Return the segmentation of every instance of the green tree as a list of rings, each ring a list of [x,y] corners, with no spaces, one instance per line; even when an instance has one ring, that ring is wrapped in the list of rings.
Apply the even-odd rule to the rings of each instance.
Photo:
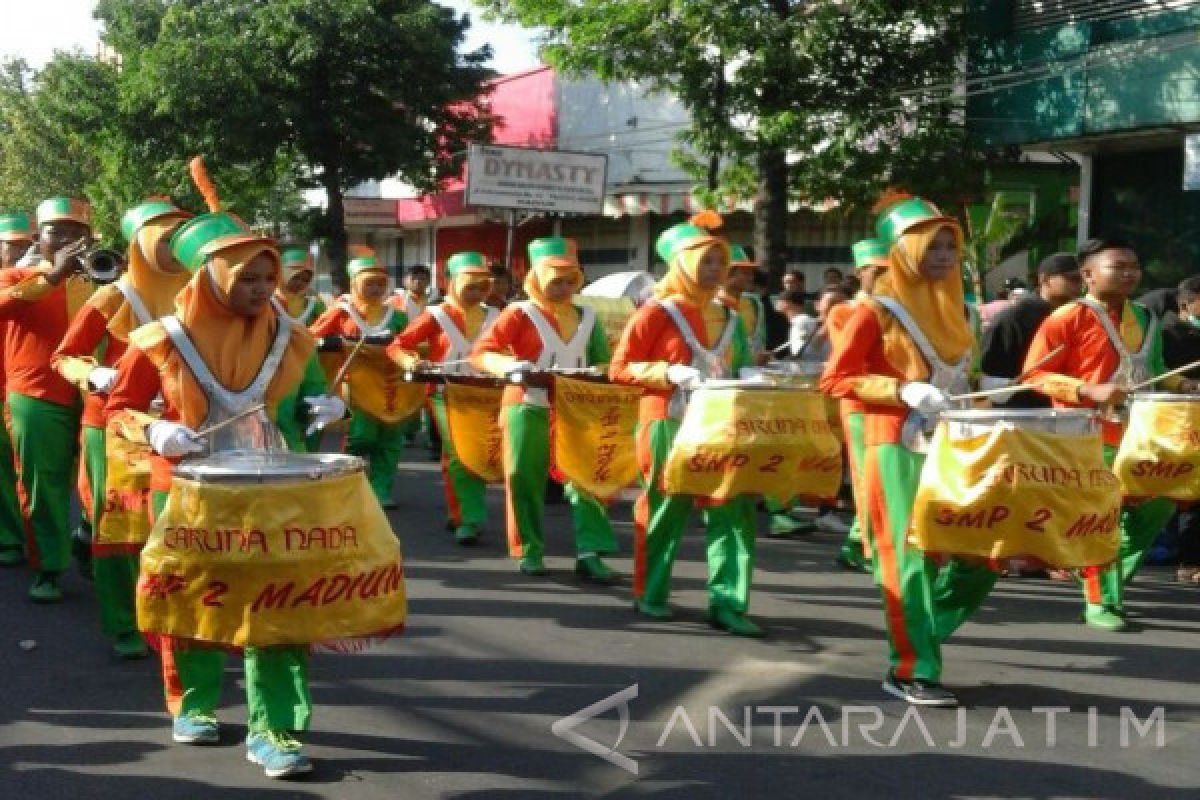
[[[831,199],[850,209],[868,206],[884,186],[896,183],[943,200],[956,200],[971,191],[966,179],[975,160],[966,144],[959,105],[952,92],[964,36],[960,5],[952,0],[855,0],[474,0],[477,4],[503,19],[545,29],[543,54],[552,64],[570,73],[590,72],[604,79],[639,79],[678,96],[691,113],[694,123],[682,136],[681,162],[725,193],[756,197],[756,243],[760,259],[777,275],[786,263],[786,217],[789,198],[816,204]]]
[[[105,42],[121,54],[123,67],[134,71],[122,101],[148,109],[166,136],[193,143],[210,158],[217,176],[236,165],[279,166],[292,157],[304,168],[303,178],[326,192],[327,204],[318,232],[329,239],[331,257],[343,280],[346,245],[343,206],[344,191],[362,181],[396,175],[420,189],[431,189],[460,170],[466,142],[486,139],[491,123],[480,96],[491,73],[483,64],[491,57],[488,47],[460,54],[469,19],[428,0],[127,0],[102,0],[97,13],[106,23]]]
[[[29,210],[46,197],[62,194],[87,197],[92,203],[94,227],[110,245],[120,245],[119,220],[125,210],[148,196],[167,195],[189,208],[199,208],[200,198],[188,181],[186,163],[197,143],[165,125],[151,123],[153,115],[146,109],[123,102],[124,85],[135,73],[130,69],[118,68],[116,60],[103,60],[76,53],[58,55],[37,72],[18,60],[0,66],[0,207]],[[293,220],[290,229],[298,228],[302,207],[297,166],[282,158],[272,163],[231,166],[218,174],[230,205],[252,221],[265,225]]]

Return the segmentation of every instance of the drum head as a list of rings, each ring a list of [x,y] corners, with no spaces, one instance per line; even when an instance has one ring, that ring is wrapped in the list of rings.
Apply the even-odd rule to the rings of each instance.
[[[1006,425],[1012,428],[1032,430],[1060,434],[1081,435],[1093,433],[1098,429],[1096,412],[1085,409],[972,409],[944,411],[939,415],[946,422],[951,439],[966,439],[984,435],[999,425]]]
[[[214,483],[270,483],[328,479],[364,470],[364,461],[358,457],[335,454],[305,454],[280,451],[235,450],[195,459],[186,460],[175,466],[174,475],[191,480]]]

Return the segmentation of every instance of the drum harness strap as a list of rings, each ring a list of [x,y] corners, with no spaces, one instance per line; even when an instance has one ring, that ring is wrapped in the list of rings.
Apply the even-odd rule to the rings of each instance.
[[[931,372],[930,383],[943,391],[956,394],[969,391],[968,372],[972,354],[968,352],[957,365],[946,364],[939,356],[908,310],[893,298],[884,296],[878,296],[873,298],[893,315],[916,345],[927,362]]]
[[[124,277],[113,285],[120,292],[130,307],[135,317],[139,324],[144,325],[152,322],[154,318],[135,288],[130,285]]]
[[[373,326],[367,323],[348,301],[341,301],[339,306],[351,319],[359,331],[361,336],[386,335],[391,333],[390,324],[396,312],[394,306],[388,305],[385,314],[379,323]]]
[[[314,296],[310,296],[304,309],[295,317],[291,316],[278,298],[273,296],[271,302],[279,314],[291,320],[295,323],[305,327],[304,319],[312,312],[316,305],[318,299]]]
[[[491,307],[485,307],[485,316],[475,340],[469,340],[463,331],[458,327],[442,305],[429,306],[427,311],[438,324],[449,341],[450,345],[445,357],[446,362],[458,362],[467,358],[475,341],[490,329],[498,316],[498,311]],[[456,363],[444,368],[447,373],[467,375],[475,373],[466,363]]]
[[[277,329],[274,339],[255,379],[243,390],[236,392],[224,387],[215,378],[183,327],[178,317],[171,315],[160,320],[176,349],[208,397],[210,410],[203,425],[211,425],[225,420],[263,401],[268,387],[282,361],[291,337],[292,327],[284,318],[277,318]]]
[[[728,377],[723,360],[731,345],[738,318],[737,314],[727,309],[727,320],[715,346],[711,350],[701,345],[697,336],[674,300],[668,298],[660,301],[660,305],[670,316],[692,353],[692,367],[698,369],[705,378],[717,378]],[[677,389],[673,392],[668,408],[668,414],[671,418],[682,419],[687,402],[685,394]]]
[[[1094,299],[1087,297],[1077,301],[1090,309],[1099,321],[1119,357],[1119,365],[1109,380],[1116,383],[1131,384],[1147,380],[1151,377],[1149,365],[1150,350],[1154,340],[1158,333],[1159,319],[1150,313],[1150,322],[1145,332],[1141,349],[1136,353],[1131,353],[1127,348],[1119,333],[1114,326],[1106,308]]]
[[[542,342],[542,351],[535,364],[540,370],[552,367],[581,368],[586,366],[586,352],[596,320],[595,310],[589,306],[575,307],[581,316],[575,334],[569,342],[564,342],[556,330],[537,307],[531,301],[523,301],[516,304],[534,326]],[[549,407],[549,392],[544,388],[525,388],[525,402],[542,407]]]

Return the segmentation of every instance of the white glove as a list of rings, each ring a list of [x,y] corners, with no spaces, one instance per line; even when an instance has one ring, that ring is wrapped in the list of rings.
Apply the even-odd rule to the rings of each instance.
[[[311,420],[306,432],[306,436],[310,436],[332,423],[339,420],[345,415],[346,407],[342,399],[334,395],[325,394],[306,398],[305,401]]]
[[[536,366],[533,362],[526,360],[519,360],[512,363],[508,368],[508,374],[521,373],[526,373],[534,371],[538,368]]]
[[[107,367],[97,367],[88,372],[87,381],[91,390],[98,393],[107,394],[111,389],[116,380],[117,372],[115,369]]]
[[[913,409],[924,414],[931,414],[947,409],[950,405],[946,395],[942,390],[928,383],[918,382],[911,382],[904,385],[900,393],[900,398],[903,403]]]
[[[666,377],[669,382],[683,389],[690,389],[694,388],[700,384],[702,377],[701,372],[694,367],[687,365],[672,364],[667,367]]]
[[[177,458],[193,453],[204,452],[205,446],[194,431],[183,425],[168,421],[156,421],[148,426],[146,432],[149,445],[158,454],[167,458]]]
[[[980,389],[985,391],[1003,389],[1001,388],[1012,387],[1010,391],[1006,392],[1000,392],[990,395],[990,399],[993,404],[1006,404],[1020,391],[1020,387],[1013,385],[1013,379],[984,375],[980,378]]]
[[[738,375],[739,379],[743,380],[759,382],[766,382],[766,375],[764,369],[757,367],[743,367],[738,370]]]

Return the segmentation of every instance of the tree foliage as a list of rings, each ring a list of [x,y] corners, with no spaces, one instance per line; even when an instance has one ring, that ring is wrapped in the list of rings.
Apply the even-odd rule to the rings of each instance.
[[[459,54],[469,20],[429,0],[98,0],[95,15],[103,22],[102,55],[59,54],[39,72],[17,61],[0,68],[0,207],[30,208],[42,198],[58,193],[83,194],[92,201],[100,228],[114,234],[122,211],[149,195],[169,195],[193,209],[202,205],[187,179],[186,162],[197,153],[204,154],[227,207],[258,226],[302,236],[326,236],[337,264],[346,251],[341,199],[348,188],[363,181],[397,175],[416,187],[429,190],[460,169],[465,142],[486,139],[491,122],[481,96],[491,72],[482,65],[491,56],[488,48]],[[302,189],[323,187],[330,200],[324,215],[305,214],[301,204]]]
[[[466,141],[486,138],[491,122],[479,98],[491,73],[483,64],[490,56],[489,48],[459,54],[469,20],[428,0],[261,0],[252,4],[235,0],[104,0],[99,7],[111,33],[105,39],[119,49],[127,42],[145,42],[137,53],[137,79],[128,83],[127,103],[150,109],[173,137],[208,146],[215,164],[274,164],[284,152],[304,166],[311,184],[325,189],[329,203],[319,232],[329,237],[336,262],[345,256],[342,200],[346,189],[363,181],[397,175],[418,188],[430,189],[459,170]],[[139,12],[154,5],[159,25],[154,29]]]
[[[474,0],[497,17],[545,29],[543,56],[567,72],[591,72],[607,79],[641,79],[678,96],[692,114],[694,124],[680,137],[691,152],[681,159],[701,177],[717,157],[723,166],[715,176],[722,192],[759,197],[760,217],[778,228],[789,198],[815,203],[834,198],[848,209],[869,206],[885,185],[896,184],[942,199],[960,199],[973,161],[961,122],[961,106],[952,91],[964,39],[961,3],[950,0],[633,0]],[[780,269],[782,236],[774,229],[767,244],[774,269]]]

